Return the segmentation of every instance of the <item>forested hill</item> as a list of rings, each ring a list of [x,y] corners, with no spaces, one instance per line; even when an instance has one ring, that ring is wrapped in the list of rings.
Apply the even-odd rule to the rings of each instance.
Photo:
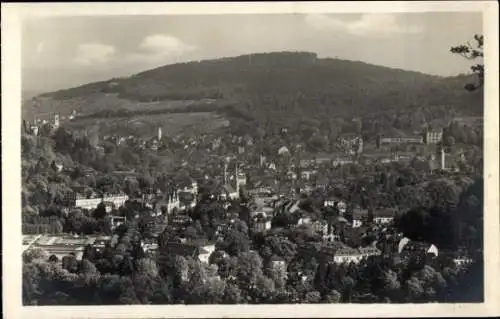
[[[470,76],[461,76],[448,78],[372,65],[360,62],[326,58],[321,60],[315,53],[301,52],[279,52],[247,55],[236,57],[168,65],[140,73],[130,77],[94,83],[41,95],[52,100],[66,100],[116,92],[121,99],[144,102],[163,100],[196,100],[206,98],[231,101],[242,111],[257,120],[283,120],[304,116],[318,119],[335,116],[359,116],[382,113],[392,110],[413,112],[414,107],[429,108],[446,105],[451,106],[460,113],[471,115],[482,115],[482,92],[470,93],[464,90],[464,85],[471,80]]]

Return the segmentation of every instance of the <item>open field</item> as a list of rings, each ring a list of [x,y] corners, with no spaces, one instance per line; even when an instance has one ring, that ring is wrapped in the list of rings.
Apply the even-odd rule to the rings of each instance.
[[[202,101],[186,100],[147,102],[139,102],[121,98],[117,94],[109,93],[98,93],[87,96],[60,100],[45,97],[37,98],[35,103],[33,100],[24,101],[22,109],[23,117],[31,120],[35,116],[41,119],[47,119],[51,113],[59,113],[61,117],[69,116],[74,111],[82,115],[88,115],[99,112],[106,111],[116,111],[120,110],[133,111],[149,111],[170,110],[202,104],[210,104]]]
[[[101,135],[108,135],[112,134],[123,135],[132,135],[144,137],[149,137],[156,136],[158,127],[161,127],[164,136],[175,135],[180,133],[191,134],[199,134],[212,131],[229,125],[229,121],[223,117],[213,112],[197,112],[195,113],[169,113],[150,115],[141,115],[130,117],[98,118],[87,118],[65,123],[69,128],[78,130],[97,126]]]

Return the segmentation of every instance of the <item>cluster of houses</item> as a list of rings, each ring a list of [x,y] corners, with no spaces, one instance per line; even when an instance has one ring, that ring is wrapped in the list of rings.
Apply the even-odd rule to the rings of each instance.
[[[250,212],[246,220],[250,231],[254,233],[265,233],[273,229],[273,218],[279,214],[293,214],[297,217],[296,224],[290,227],[308,226],[320,237],[321,243],[320,257],[332,263],[358,263],[367,257],[382,254],[382,250],[374,245],[363,247],[350,247],[344,240],[343,236],[345,229],[358,229],[365,226],[370,214],[374,218],[368,223],[382,229],[387,229],[393,221],[395,210],[376,210],[371,214],[366,210],[355,207],[348,210],[348,203],[338,198],[325,198],[323,205],[325,209],[334,208],[339,214],[333,221],[324,216],[320,217],[304,212],[301,206],[301,200],[274,193],[269,187],[261,186],[250,191],[252,201],[247,206]],[[168,224],[181,235],[194,222],[184,211],[197,204],[198,184],[194,182],[168,195],[152,194],[143,197],[144,206],[153,211],[149,224],[152,229],[152,237],[141,241],[141,246],[148,255],[158,257],[158,237]],[[82,258],[84,247],[90,245],[96,249],[102,249],[103,245],[117,243],[116,236],[105,237],[101,236],[71,236],[25,235],[23,239],[23,249],[40,248],[57,257],[61,257],[70,254],[74,255],[77,260]],[[215,241],[224,239],[226,232],[241,215],[232,216],[229,212],[225,223],[219,224],[213,241],[197,240],[182,237],[168,243],[166,253],[192,257],[206,263],[215,250]],[[102,203],[109,212],[124,205],[129,198],[123,194],[107,194],[99,197],[91,198],[75,195],[69,199],[69,206],[92,210]],[[399,255],[411,254],[412,249],[423,249],[426,253],[437,256],[439,250],[434,246],[419,248],[407,239],[401,239],[398,251]],[[224,177],[228,185],[238,190],[240,186],[246,184],[246,175],[241,173],[237,164],[233,178]],[[273,256],[269,261],[271,266],[286,272],[286,262],[278,256]],[[230,202],[239,199],[239,192],[229,190],[218,199]],[[126,222],[126,216],[109,216],[113,229]],[[187,206],[179,202],[179,196],[182,192],[193,195],[193,202]],[[455,258],[456,264],[465,264],[471,261],[466,258]],[[167,210],[160,212],[159,206]]]
[[[348,204],[339,198],[326,198],[323,204],[326,209],[334,208],[339,214],[333,223],[323,217],[313,217],[300,208],[301,201],[292,197],[287,199],[283,192],[275,192],[268,186],[254,182],[255,187],[248,191],[252,200],[247,206],[251,211],[246,221],[251,232],[256,233],[266,233],[273,228],[272,220],[278,214],[293,214],[297,216],[296,227],[310,226],[312,230],[322,238],[323,249],[321,254],[334,263],[357,263],[370,256],[382,254],[381,250],[375,246],[363,247],[350,247],[343,242],[340,230],[345,228],[358,229],[364,226],[372,215],[371,224],[381,228],[388,227],[393,221],[396,211],[387,209],[370,212],[364,209],[353,207],[348,217]],[[153,238],[142,240],[141,245],[144,251],[156,256],[158,248],[157,236],[169,225],[182,232],[194,222],[184,211],[194,207],[197,203],[198,185],[194,180],[192,183],[167,194],[145,194],[141,200],[144,206],[152,211],[150,224],[153,228]],[[301,179],[307,181],[316,180],[321,165],[336,166],[363,161],[363,138],[355,135],[342,135],[338,142],[348,152],[335,155],[318,155],[313,158],[300,159],[298,165],[301,169],[295,172],[291,170],[286,174],[289,180]],[[79,259],[85,245],[93,245],[97,250],[105,242],[116,243],[117,239],[113,236],[108,238],[53,236],[37,235],[23,238],[24,249],[41,248],[58,257],[72,252]],[[73,192],[67,199],[68,207],[94,210],[102,203],[110,214],[131,199],[126,194],[106,194],[102,196],[85,196]],[[207,263],[211,254],[215,251],[215,242],[196,242],[182,238],[167,245],[168,253],[193,257]],[[228,174],[229,165],[225,162],[222,191],[218,198],[225,203],[226,210],[230,202],[240,200],[240,189],[248,184],[248,176],[240,171],[240,165],[235,165],[234,174]],[[427,131],[424,137],[379,137],[378,145],[407,144],[438,144],[442,138],[442,132]],[[224,240],[225,230],[231,227],[233,221],[241,216],[230,216],[225,224],[218,225],[216,236],[217,240]],[[240,154],[253,145],[253,141],[248,138],[232,138]],[[286,262],[278,256],[273,256],[270,261],[272,267],[286,270]],[[408,161],[413,157],[411,153],[399,152],[387,161]],[[126,222],[126,216],[109,216],[113,230]],[[260,155],[258,166],[264,166],[268,169],[277,169],[274,162],[269,163],[265,156]],[[152,145],[158,145],[163,138],[160,127],[157,136],[151,140]],[[138,140],[132,137],[110,138],[119,144],[131,140]],[[217,151],[222,145],[221,138],[210,142],[212,148]],[[289,149],[283,146],[277,152],[280,157],[289,154]],[[404,253],[410,251],[411,244],[405,243],[398,253]],[[184,203],[180,198],[187,194],[192,198],[191,203]],[[445,168],[446,154],[441,150],[441,166]],[[437,247],[428,247],[427,252],[437,255]],[[467,263],[469,259],[457,259],[457,263]],[[191,141],[192,145],[197,145],[195,141]],[[146,148],[148,142],[143,141]]]
[[[31,122],[23,119],[23,129],[26,134],[31,135],[37,136],[39,134],[41,126],[48,126],[50,131],[52,132],[59,128],[61,119],[58,113],[50,114],[48,115],[48,119],[44,119],[36,118]],[[70,119],[74,119],[74,115],[70,115]]]

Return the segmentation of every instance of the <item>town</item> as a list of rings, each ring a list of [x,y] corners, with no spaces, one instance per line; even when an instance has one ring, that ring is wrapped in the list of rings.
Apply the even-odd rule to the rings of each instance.
[[[495,262],[486,252],[494,228],[484,216],[495,200],[484,188],[495,172],[485,163],[485,147],[492,148],[491,120],[486,118],[485,90],[492,87],[491,77],[484,83],[483,36],[486,3],[477,11],[445,10],[415,12],[407,5],[390,14],[362,5],[359,11],[306,12],[303,4],[290,6],[286,14],[250,14],[223,13],[163,14],[154,5],[155,14],[140,16],[127,10],[117,15],[23,15],[22,24],[22,70],[21,93],[20,119],[9,132],[20,133],[20,194],[9,177],[2,182],[14,204],[4,207],[4,216],[21,216],[22,252],[15,263],[7,263],[7,282],[22,268],[22,306],[39,311],[57,306],[187,305],[176,309],[194,309],[190,305],[406,304],[445,304],[464,304],[489,305],[492,281],[484,275]],[[235,307],[235,317],[248,316],[244,307]],[[17,179],[17,167],[3,170]],[[159,307],[169,315],[178,315],[169,308]],[[325,317],[342,315],[328,309]],[[140,307],[139,316],[154,307]],[[120,315],[130,315],[127,307]]]
[[[437,297],[444,301],[452,300],[451,291],[440,273],[428,264],[463,277],[479,256],[472,239],[463,243],[466,230],[437,232],[419,229],[419,212],[403,214],[430,200],[448,210],[448,194],[455,186],[446,184],[443,180],[462,180],[481,171],[464,148],[456,147],[450,131],[456,123],[452,121],[447,127],[430,128],[404,136],[378,136],[367,141],[358,133],[339,134],[332,147],[336,152],[309,155],[303,151],[304,145],[291,143],[287,128],[282,128],[276,137],[258,140],[252,137],[229,134],[222,136],[163,136],[161,126],[153,137],[117,136],[92,136],[87,132],[71,132],[64,126],[79,117],[75,113],[62,120],[57,113],[42,121],[24,122],[23,148],[34,154],[43,153],[43,140],[51,139],[60,153],[66,145],[75,144],[97,156],[106,156],[110,149],[161,155],[165,149],[175,149],[180,159],[175,174],[147,174],[133,168],[97,171],[57,157],[50,163],[43,158],[35,159],[36,172],[24,176],[37,186],[36,177],[45,173],[48,181],[84,181],[81,186],[73,185],[65,190],[47,191],[51,195],[23,193],[23,199],[32,196],[23,214],[23,248],[25,261],[44,258],[73,274],[92,272],[126,275],[142,269],[151,275],[172,278],[173,303],[210,303],[218,298],[230,302],[319,302],[325,298],[331,302],[376,302],[383,298],[397,302],[424,300]],[[354,289],[354,280],[361,283],[365,272],[374,271],[375,260],[386,264],[376,275],[392,281],[393,287],[377,295],[368,287]],[[433,293],[418,293],[419,288],[404,286],[397,282],[397,268],[424,265],[422,272],[434,272],[432,279],[409,278],[415,286],[432,285]],[[209,297],[198,289],[218,289],[218,297]],[[193,287],[193,272],[204,278],[197,288]],[[192,297],[185,292],[186,286],[197,290]],[[454,221],[461,230],[470,222]],[[430,222],[444,222],[441,216],[435,220]],[[235,290],[227,297],[227,289]]]

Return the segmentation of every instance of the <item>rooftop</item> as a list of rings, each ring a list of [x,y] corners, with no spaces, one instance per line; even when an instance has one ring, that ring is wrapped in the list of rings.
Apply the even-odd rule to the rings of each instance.
[[[84,246],[88,244],[93,244],[96,240],[96,238],[84,237],[80,237],[76,236],[76,237],[66,235],[64,236],[43,236],[38,239],[35,243],[36,245],[43,246]]]

